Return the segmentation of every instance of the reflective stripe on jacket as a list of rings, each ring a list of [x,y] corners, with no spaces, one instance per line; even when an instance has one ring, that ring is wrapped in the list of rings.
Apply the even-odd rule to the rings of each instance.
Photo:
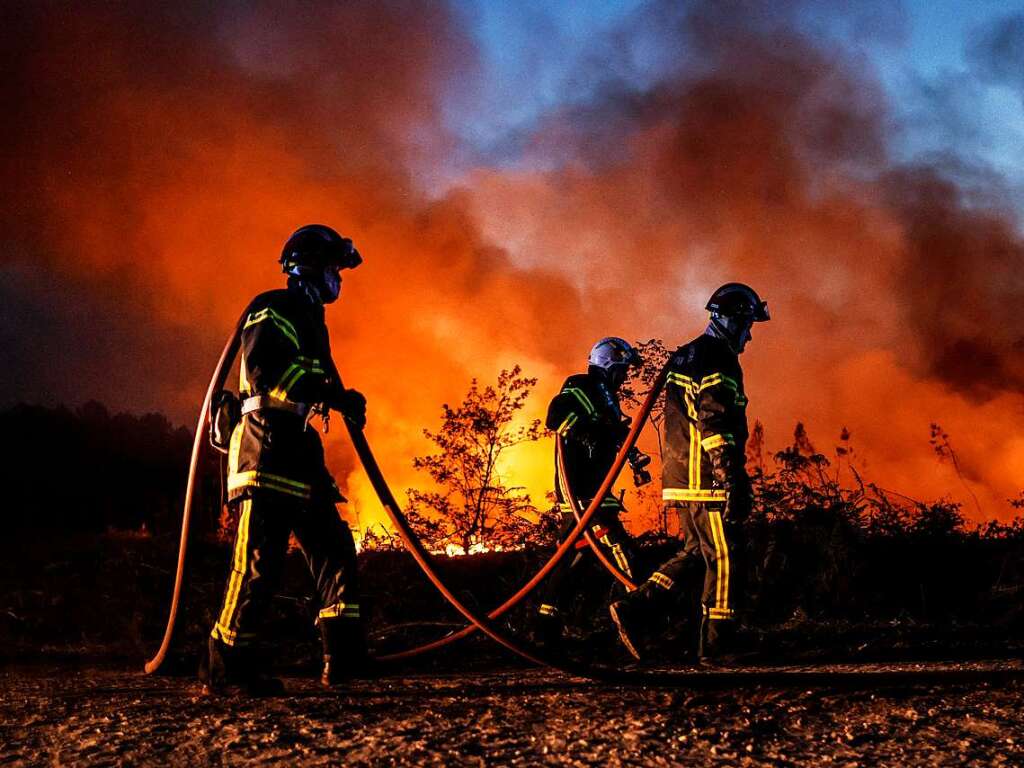
[[[285,402],[314,404],[327,400],[333,384],[329,376],[330,347],[322,306],[315,305],[299,290],[283,289],[260,294],[248,307],[242,333],[239,389],[242,397],[260,395]],[[232,436],[229,448],[227,489],[229,500],[245,497],[259,490],[305,499],[321,494],[341,499],[325,465],[322,445],[316,429],[307,427],[303,417],[283,410],[265,409],[243,415]]]
[[[709,452],[722,450],[731,452],[729,465],[734,473],[742,473],[743,477],[730,478],[731,482],[745,482],[745,448],[748,436],[743,376],[738,358],[725,341],[708,335],[702,335],[676,351],[671,361],[666,385],[664,461],[663,466],[663,497],[664,501],[705,502],[726,500],[726,491],[714,480]]]
[[[628,428],[624,423],[617,397],[594,375],[587,373],[570,376],[549,405],[545,425],[563,439],[566,475],[573,493],[582,501],[589,501],[599,488],[613,462]],[[562,506],[567,501],[559,480],[556,466],[555,486],[557,502]],[[617,499],[608,496],[604,502],[620,506]]]

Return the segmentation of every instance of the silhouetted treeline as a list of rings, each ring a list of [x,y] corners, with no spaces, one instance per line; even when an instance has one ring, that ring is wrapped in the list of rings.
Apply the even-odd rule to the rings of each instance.
[[[189,429],[173,426],[165,416],[156,413],[139,416],[122,413],[112,414],[100,403],[89,402],[77,408],[18,405],[0,412],[0,437],[6,447],[0,475],[2,479],[4,520],[15,529],[45,529],[54,533],[123,529],[170,533],[177,530],[193,436]],[[220,490],[214,466],[218,459],[206,452],[201,510],[197,522],[200,528],[216,524]]]

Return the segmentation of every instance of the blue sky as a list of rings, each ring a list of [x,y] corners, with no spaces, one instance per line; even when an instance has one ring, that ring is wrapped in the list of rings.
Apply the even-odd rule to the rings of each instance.
[[[917,0],[905,4],[908,20],[908,39],[905,48],[894,48],[889,59],[878,57],[875,62],[882,76],[897,114],[913,110],[919,99],[921,90],[947,88],[958,96],[956,106],[973,128],[968,148],[958,142],[963,136],[948,135],[927,121],[909,128],[903,148],[909,154],[947,149],[967,150],[1004,173],[1017,185],[1024,184],[1024,170],[1021,166],[1021,148],[1024,143],[1024,94],[1002,85],[990,84],[980,85],[969,77],[971,66],[965,55],[970,39],[988,24],[1011,14],[1024,12],[1024,2],[1008,2],[996,0],[973,0],[969,2],[926,2]]]
[[[795,2],[801,25],[866,57],[884,85],[898,129],[893,132],[893,150],[904,159],[946,152],[995,169],[1020,190],[1024,185],[1019,149],[1024,142],[1024,99],[1019,89],[977,80],[966,52],[968,41],[988,24],[1009,15],[1024,12],[1024,1],[974,0],[908,0],[904,2]],[[666,65],[665,57],[647,24],[640,31],[630,27],[630,21],[650,8],[646,0],[543,2],[539,0],[455,0],[472,31],[482,58],[483,79],[473,91],[456,95],[449,106],[449,123],[470,149],[462,163],[472,164],[472,155],[486,156],[489,162],[517,163],[515,137],[548,111],[566,103],[585,100],[599,82],[599,72],[613,66],[615,76],[642,86],[658,80]],[[614,64],[608,63],[608,38],[618,32]]]

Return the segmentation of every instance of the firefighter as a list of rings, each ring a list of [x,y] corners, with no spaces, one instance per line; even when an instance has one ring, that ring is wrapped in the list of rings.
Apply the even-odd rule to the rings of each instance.
[[[341,270],[357,267],[363,260],[351,242],[327,226],[313,224],[300,228],[286,241],[280,260],[288,287],[259,294],[246,309],[241,336],[240,391],[241,419],[232,431],[228,453],[227,499],[240,513],[229,576],[220,610],[208,640],[208,652],[199,674],[210,692],[236,685],[253,694],[274,694],[283,690],[281,683],[264,672],[254,655],[252,643],[283,566],[291,532],[298,539],[314,580],[320,607],[317,621],[323,640],[323,685],[331,685],[356,672],[366,653],[358,590],[355,549],[351,531],[334,506],[344,500],[326,467],[321,439],[308,420],[319,412],[326,423],[332,408],[361,428],[365,423],[366,400],[359,392],[341,387],[331,355],[323,307],[337,300],[341,286]]]
[[[766,304],[750,287],[733,282],[716,289],[706,306],[711,318],[705,333],[678,349],[672,357],[666,385],[663,502],[678,511],[682,545],[675,556],[660,566],[637,590],[609,607],[624,646],[639,660],[645,633],[655,618],[667,612],[688,571],[704,569],[704,580],[698,654],[702,663],[724,663],[734,656],[735,611],[739,573],[737,540],[738,529],[749,513],[751,502],[750,484],[745,468],[745,446],[748,435],[743,377],[738,358],[750,340],[752,323],[770,320]]]
[[[555,483],[557,504],[562,516],[560,539],[564,539],[577,523],[567,496],[572,493],[585,510],[601,485],[629,431],[630,419],[622,414],[617,393],[627,377],[629,368],[642,364],[640,356],[630,344],[621,338],[609,337],[596,342],[590,353],[587,372],[570,376],[549,405],[546,424],[563,442],[564,484],[556,467]],[[550,651],[560,650],[563,628],[562,612],[573,593],[568,581],[582,560],[587,542],[581,538],[577,545],[579,551],[562,559],[551,574],[543,592],[537,620],[538,641]],[[590,531],[613,563],[628,576],[633,574],[631,541],[619,517],[623,509],[620,499],[610,494],[601,500],[601,506],[591,521]],[[651,459],[634,448],[629,457],[637,482],[651,479],[644,468]]]

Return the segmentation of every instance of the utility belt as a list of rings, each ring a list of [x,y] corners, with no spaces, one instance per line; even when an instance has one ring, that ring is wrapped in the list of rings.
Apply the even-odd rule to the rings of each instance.
[[[269,395],[257,395],[242,399],[240,413],[243,415],[263,410],[275,410],[294,414],[304,419],[309,415],[313,408],[312,404],[288,401],[270,397]]]
[[[324,431],[327,431],[327,416],[326,409],[320,409],[314,404],[288,401],[274,398],[264,394],[240,398],[227,390],[220,390],[213,396],[210,411],[209,439],[212,446],[221,453],[228,453],[232,433],[244,414],[270,410],[292,414],[303,420],[303,429],[307,426],[312,415],[323,410],[324,424]]]

